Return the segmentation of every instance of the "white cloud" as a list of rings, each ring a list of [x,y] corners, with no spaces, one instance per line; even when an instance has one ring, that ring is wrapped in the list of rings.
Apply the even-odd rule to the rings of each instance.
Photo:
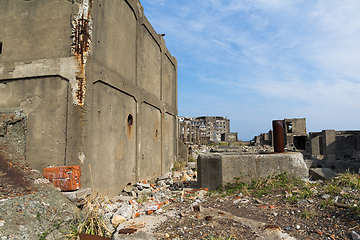
[[[204,89],[179,91],[179,106],[191,105],[192,112],[204,107],[196,104],[196,96],[212,101],[216,100],[206,96],[214,96],[218,91],[230,93],[220,95],[218,100],[230,105],[222,108],[231,112],[232,106],[250,103],[249,96],[253,96],[251,99],[252,107],[243,106],[247,114],[243,118],[249,122],[247,115],[256,118],[273,117],[277,118],[306,117],[310,120],[317,121],[331,115],[331,120],[327,118],[327,129],[332,124],[354,126],[347,117],[346,122],[341,115],[346,115],[355,118],[360,118],[360,90],[360,73],[359,69],[360,57],[360,17],[360,0],[338,0],[316,0],[312,1],[294,0],[197,0],[170,1],[162,0],[141,0],[153,10],[158,8],[159,12],[148,12],[145,7],[146,15],[157,32],[166,33],[165,41],[170,51],[178,60],[178,72],[187,71],[183,78],[179,78],[179,85],[184,84],[191,86],[196,83],[207,86],[205,95],[201,94]],[[217,105],[216,110],[221,111],[221,105]],[[235,118],[242,119],[239,113]],[[282,108],[290,104],[291,108]],[[189,97],[193,102],[188,102]],[[205,104],[202,100],[198,103]],[[234,93],[240,95],[235,97]]]

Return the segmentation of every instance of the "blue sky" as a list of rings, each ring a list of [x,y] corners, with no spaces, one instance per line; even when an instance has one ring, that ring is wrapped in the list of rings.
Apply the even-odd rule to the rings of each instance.
[[[263,132],[268,132],[272,127],[272,120],[288,118],[307,118],[307,132],[316,132],[324,129],[347,130],[359,130],[360,112],[360,0],[313,0],[309,1],[291,0],[185,0],[178,1],[162,0],[140,0],[147,18],[157,32],[166,34],[164,38],[168,49],[178,62],[178,106],[179,116],[195,117],[205,115],[227,116],[230,120],[232,132],[238,132],[239,139],[249,140]]]

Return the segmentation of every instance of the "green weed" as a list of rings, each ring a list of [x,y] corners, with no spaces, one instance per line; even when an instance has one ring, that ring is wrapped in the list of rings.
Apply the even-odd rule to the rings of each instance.
[[[176,161],[175,160],[174,165],[172,169],[172,172],[177,171],[179,171],[184,170],[185,164],[185,162],[183,161]]]
[[[305,218],[303,219],[308,219],[313,218],[317,216],[316,211],[315,213],[314,209],[309,210],[305,209],[304,211],[300,213],[300,217]]]

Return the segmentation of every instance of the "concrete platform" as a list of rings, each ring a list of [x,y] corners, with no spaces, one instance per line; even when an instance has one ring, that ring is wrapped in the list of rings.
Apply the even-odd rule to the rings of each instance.
[[[301,153],[291,152],[284,153],[255,154],[233,153],[210,154],[210,153],[200,154],[197,161],[198,171],[198,183],[200,188],[216,189],[218,186],[226,184],[228,182],[233,182],[235,177],[240,179],[240,181],[247,182],[264,178],[270,175],[277,175],[286,171],[290,175],[302,179],[308,179],[309,175],[309,171]]]

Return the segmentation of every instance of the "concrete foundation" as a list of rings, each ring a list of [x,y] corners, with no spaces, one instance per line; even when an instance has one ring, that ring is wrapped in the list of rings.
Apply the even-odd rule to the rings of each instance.
[[[233,182],[235,178],[239,178],[240,181],[247,182],[264,178],[270,175],[277,175],[286,172],[290,175],[302,179],[308,179],[309,175],[309,172],[301,153],[290,152],[292,153],[259,154],[224,153],[222,154],[200,154],[197,160],[198,172],[198,181],[199,187],[204,188],[214,189],[229,182]]]

